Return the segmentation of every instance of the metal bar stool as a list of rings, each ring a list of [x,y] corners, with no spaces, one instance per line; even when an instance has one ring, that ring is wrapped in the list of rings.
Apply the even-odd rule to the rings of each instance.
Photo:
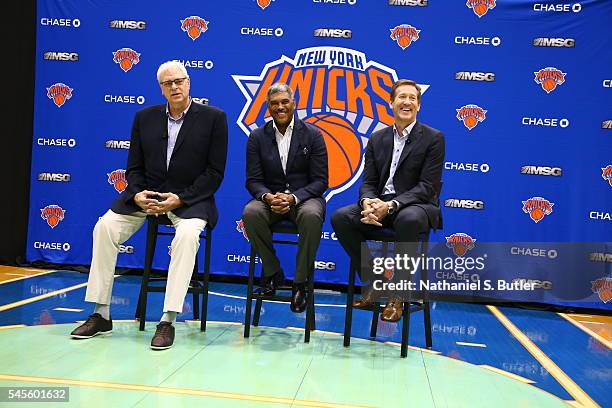
[[[251,244],[247,292],[245,319],[244,337],[248,338],[250,334],[252,307],[252,300],[256,300],[254,315],[252,321],[254,326],[258,326],[260,318],[262,304],[263,300],[269,300],[291,302],[291,295],[263,295],[254,293],[254,280],[256,251]],[[315,329],[314,283],[314,265],[311,266],[307,279],[307,297],[306,316],[304,342],[307,343],[310,341],[310,331]],[[297,225],[293,222],[289,220],[283,220],[271,225],[272,233],[292,234],[298,235]],[[298,245],[298,240],[273,239],[273,243],[280,244]],[[276,291],[291,291],[291,286],[280,286]]]
[[[170,226],[174,224],[164,215],[162,216],[147,216],[147,224],[146,247],[144,267],[140,292],[136,313],[136,318],[140,320],[139,330],[143,332],[145,324],[147,301],[147,296],[149,292],[165,292],[166,288],[165,285],[150,285],[154,282],[166,281],[168,277],[150,277],[157,238],[159,235],[173,236],[175,232],[159,231],[159,225]],[[198,258],[197,253],[191,280],[188,289],[188,293],[192,293],[193,299],[193,313],[195,321],[200,318],[199,295],[202,294],[201,319],[200,330],[205,332],[207,313],[210,265],[212,230],[207,222],[205,229],[201,234],[199,238],[205,240],[204,265],[204,271],[201,279],[198,272]]]
[[[432,347],[432,334],[430,312],[430,304],[427,290],[423,291],[423,302],[411,302],[409,298],[408,301],[402,302],[402,326],[401,349],[401,357],[407,357],[409,330],[410,314],[422,310],[424,313],[424,325],[427,349]],[[349,274],[349,281],[347,293],[347,302],[345,319],[344,340],[344,346],[349,348],[350,344],[354,293],[356,270],[350,267]],[[383,243],[382,253],[385,258],[388,251],[388,244],[395,241],[395,231],[391,228],[384,228],[368,235],[368,240],[378,241]],[[372,310],[372,319],[370,331],[370,337],[376,337],[377,332],[378,318],[383,309],[381,302],[375,302],[371,307],[363,310]],[[429,238],[429,231],[418,236],[420,246],[419,255],[427,255]],[[421,269],[421,278],[426,282],[428,278],[427,263],[425,263]]]

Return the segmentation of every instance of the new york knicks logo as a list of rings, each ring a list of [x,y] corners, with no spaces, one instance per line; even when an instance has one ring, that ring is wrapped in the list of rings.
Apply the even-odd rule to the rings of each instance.
[[[567,74],[554,67],[547,67],[533,73],[535,74],[534,81],[541,85],[542,89],[548,93],[554,91],[557,87],[565,82],[565,77]]]
[[[113,53],[113,60],[125,73],[132,69],[133,66],[139,63],[141,54],[130,48],[121,48]]]
[[[270,5],[272,1],[276,1],[274,0],[255,0],[258,6],[263,10],[264,10]]]
[[[602,178],[608,182],[611,187],[612,185],[612,165],[608,165],[604,168],[601,168],[602,172]]]
[[[606,303],[612,299],[612,277],[604,277],[606,278],[601,278],[591,282],[592,286],[592,292],[597,293],[601,301]]]
[[[233,75],[234,80],[246,98],[246,102],[236,122],[246,135],[271,119],[266,103],[266,92],[274,82],[285,82],[296,92],[296,117],[320,129],[325,141],[328,154],[329,188],[325,196],[327,200],[351,187],[358,179],[363,170],[363,150],[371,133],[393,124],[393,117],[389,107],[390,88],[398,76],[394,70],[375,61],[369,61],[364,53],[353,49],[337,47],[314,47],[298,50],[292,58],[284,55],[266,64],[258,75]],[[420,84],[423,93],[430,85]]]
[[[127,172],[123,169],[118,169],[111,172],[112,173],[107,173],[108,178],[107,180],[109,184],[113,186],[118,193],[122,193],[126,189],[128,185],[125,174]]]
[[[468,8],[472,9],[474,13],[480,18],[486,14],[489,10],[493,9],[496,5],[496,0],[467,0],[466,5]]]
[[[65,210],[61,207],[57,205],[48,205],[41,209],[41,218],[46,221],[48,225],[52,228],[54,228],[64,219],[65,215]]]
[[[73,89],[67,85],[63,83],[56,83],[47,88],[47,94],[48,98],[52,100],[56,104],[57,108],[63,106],[66,101],[72,97]]]
[[[447,248],[451,249],[456,256],[461,257],[465,255],[470,250],[474,249],[476,240],[469,235],[464,233],[455,233],[450,236],[445,237],[447,242],[446,245]]]
[[[244,225],[244,221],[241,219],[237,221],[236,222],[236,231],[240,232],[247,241],[249,241],[249,239]]]
[[[456,118],[462,122],[468,130],[471,130],[486,119],[486,115],[487,111],[477,105],[473,104],[465,105],[458,109],[456,109],[457,113]]]
[[[544,217],[551,214],[553,210],[554,203],[552,203],[548,200],[544,198],[540,197],[533,197],[521,202],[523,203],[522,211],[529,214],[530,218],[536,223],[540,222]]]
[[[399,46],[404,50],[412,44],[413,42],[418,40],[420,31],[411,25],[405,24],[401,24],[389,30],[391,31],[390,38],[394,41],[396,41]]]
[[[179,21],[181,21],[181,27],[182,31],[186,32],[189,37],[194,41],[199,38],[201,34],[207,31],[209,22],[198,16],[191,16]]]

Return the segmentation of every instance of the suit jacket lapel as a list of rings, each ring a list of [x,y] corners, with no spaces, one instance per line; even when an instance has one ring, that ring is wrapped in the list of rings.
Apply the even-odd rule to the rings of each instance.
[[[387,129],[382,139],[382,155],[384,162],[381,180],[380,179],[381,189],[385,185],[390,173],[390,166],[392,161],[394,141],[393,125]]]
[[[408,139],[405,144],[399,159],[397,167],[399,168],[403,162],[413,149],[415,144],[420,138],[418,137],[422,130],[418,121],[414,126],[408,137]]]
[[[296,155],[300,146],[300,142],[302,137],[303,128],[302,130],[302,123],[296,118],[294,118],[294,123],[290,146],[288,154],[286,169],[286,173],[288,173],[292,163],[293,163]]]
[[[264,134],[269,141],[269,146],[271,147],[272,155],[272,159],[280,174],[284,175],[282,167],[282,164],[278,147],[276,139],[275,131],[273,125],[273,120],[269,120],[266,124],[264,128]]]
[[[165,106],[162,106],[160,113],[160,122],[161,122],[160,126],[162,130],[160,144],[161,152],[161,156],[163,159],[163,167],[164,171],[167,171],[166,165],[167,157],[168,135],[168,118],[165,110]]]

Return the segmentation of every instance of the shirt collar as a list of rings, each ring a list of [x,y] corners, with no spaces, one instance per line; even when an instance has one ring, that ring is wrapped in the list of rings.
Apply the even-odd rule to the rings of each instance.
[[[394,136],[396,136],[400,138],[400,139],[407,138],[416,124],[416,120],[409,125],[403,130],[402,135],[399,135],[395,124],[394,123],[393,128]]]
[[[287,133],[287,130],[291,130],[292,131],[294,124],[294,117],[292,117],[291,121],[287,127],[285,134]],[[276,132],[280,133],[276,124],[274,120],[272,120],[274,131],[275,129],[275,134]]]
[[[171,117],[168,102],[166,105],[166,114],[169,119],[174,121],[178,121],[183,120],[187,112],[190,108],[192,103],[192,99],[190,98],[188,106],[186,108],[181,114],[178,119],[175,119]]]

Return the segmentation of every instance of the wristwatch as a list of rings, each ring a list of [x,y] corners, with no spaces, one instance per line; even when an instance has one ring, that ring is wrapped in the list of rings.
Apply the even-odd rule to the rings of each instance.
[[[396,211],[397,205],[395,201],[390,201],[392,202],[388,202],[388,214],[392,214]]]

